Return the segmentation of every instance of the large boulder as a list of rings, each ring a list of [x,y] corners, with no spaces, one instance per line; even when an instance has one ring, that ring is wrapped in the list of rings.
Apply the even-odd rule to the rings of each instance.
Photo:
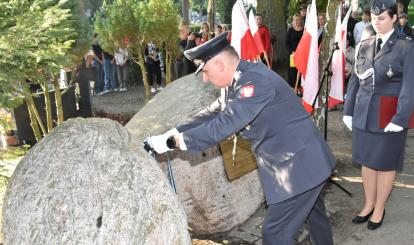
[[[4,243],[9,245],[34,244],[163,244],[191,244],[185,212],[158,165],[141,147],[141,143],[136,141],[121,124],[106,119],[71,119],[58,127],[30,150],[17,166],[7,190],[3,210],[3,223]]]
[[[197,234],[208,234],[230,230],[233,227],[246,221],[257,209],[264,200],[264,196],[257,170],[250,173],[230,183],[227,179],[220,150],[215,146],[197,155],[191,155],[186,152],[178,152],[170,153],[176,182],[178,195],[186,210],[190,228]],[[212,85],[204,83],[192,74],[173,82],[157,95],[132,118],[126,126],[137,139],[142,140],[150,134],[154,135],[162,133],[186,121],[217,98],[218,92]],[[161,156],[157,158],[161,167],[166,172],[165,157]]]

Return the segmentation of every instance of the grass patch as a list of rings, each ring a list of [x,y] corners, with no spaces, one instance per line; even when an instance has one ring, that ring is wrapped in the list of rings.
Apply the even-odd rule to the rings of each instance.
[[[0,149],[0,161],[3,160],[12,160],[20,158],[24,156],[29,149],[31,147],[27,145],[22,145],[24,146],[16,147],[10,147],[8,150]]]

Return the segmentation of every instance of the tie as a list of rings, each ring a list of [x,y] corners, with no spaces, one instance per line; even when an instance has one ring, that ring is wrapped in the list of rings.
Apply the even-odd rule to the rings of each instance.
[[[382,40],[383,39],[379,38],[377,40],[376,50],[375,55],[379,53],[377,52],[379,52],[381,48]]]

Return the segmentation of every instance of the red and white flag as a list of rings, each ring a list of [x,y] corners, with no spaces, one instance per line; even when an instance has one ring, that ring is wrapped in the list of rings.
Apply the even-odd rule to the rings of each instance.
[[[331,86],[329,94],[328,108],[332,108],[334,106],[338,104],[343,103],[344,99],[344,92],[345,70],[345,62],[347,35],[347,25],[351,11],[350,7],[348,11],[341,23],[342,8],[339,4],[337,21],[336,25],[335,42],[338,43],[339,49],[334,52],[332,60],[332,69]]]
[[[313,0],[309,11],[307,15],[304,31],[303,35],[298,45],[293,58],[298,71],[302,74],[303,100],[303,104],[305,108],[308,112],[313,112],[312,104],[316,96],[318,90],[319,82],[319,65],[318,60],[319,56],[318,47],[318,25],[316,7],[315,0]],[[317,107],[317,102],[314,106]]]
[[[260,54],[264,53],[265,51],[263,43],[259,30],[258,26],[256,22],[255,16],[252,9],[251,11],[250,9],[249,18],[249,24],[250,30],[253,36],[256,47]]]
[[[242,0],[237,0],[233,7],[232,12],[232,31],[231,44],[235,49],[239,55],[241,59],[245,60],[250,61],[256,60],[260,54],[255,44],[255,42],[249,27],[249,25],[245,9]]]

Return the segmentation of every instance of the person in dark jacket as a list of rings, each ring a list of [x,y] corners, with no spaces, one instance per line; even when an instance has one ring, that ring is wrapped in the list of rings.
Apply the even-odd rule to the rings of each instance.
[[[190,31],[190,29],[189,25],[183,22],[182,22],[179,27],[179,44],[178,42],[180,53],[179,57],[175,60],[174,64],[175,72],[177,79],[181,77],[192,73],[195,72],[196,68],[193,62],[189,60],[183,55],[184,51],[192,48],[196,46],[196,42],[195,41],[196,37],[195,34]]]
[[[224,33],[210,41],[193,49],[186,51],[185,55],[191,60],[198,60],[201,64],[196,72],[203,71],[203,81],[208,81],[218,88],[223,88],[227,91],[211,105],[186,123],[161,135],[149,137],[146,141],[156,152],[163,153],[177,148],[195,153],[205,150],[219,143],[236,133],[250,141],[257,160],[258,167],[268,206],[263,227],[263,244],[293,244],[296,236],[303,223],[307,221],[310,228],[310,235],[315,244],[333,245],[331,229],[321,194],[323,187],[335,164],[335,160],[328,146],[310,117],[293,91],[281,77],[261,63],[252,63],[241,60],[234,48],[229,45],[227,37],[228,33]]]
[[[408,24],[408,15],[406,13],[402,13],[399,17],[399,21],[398,22],[397,27],[399,31],[407,36],[413,37],[412,29]]]
[[[403,166],[405,144],[410,117],[414,108],[414,84],[412,80],[414,76],[413,62],[414,52],[414,44],[410,37],[400,33],[395,26],[397,19],[397,8],[395,0],[377,0],[372,3],[371,12],[372,26],[375,33],[367,38],[362,40],[356,49],[356,55],[354,71],[349,81],[344,109],[343,121],[352,132],[352,148],[353,160],[362,165],[362,177],[365,196],[365,204],[357,216],[352,219],[353,223],[359,224],[368,221],[367,228],[373,231],[381,226],[385,215],[385,204],[392,189],[397,169],[401,170]],[[393,100],[395,107],[386,110]]]
[[[304,29],[302,17],[300,14],[297,14],[293,16],[292,27],[289,28],[287,34],[285,43],[288,53],[292,56],[296,50],[297,47],[303,34]],[[290,66],[288,69],[288,80],[289,84],[293,89],[295,86],[296,82],[298,78],[297,71],[296,67]],[[300,87],[300,84],[298,84],[298,87]],[[300,78],[299,81],[300,83]]]

